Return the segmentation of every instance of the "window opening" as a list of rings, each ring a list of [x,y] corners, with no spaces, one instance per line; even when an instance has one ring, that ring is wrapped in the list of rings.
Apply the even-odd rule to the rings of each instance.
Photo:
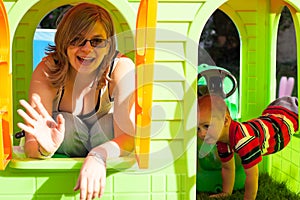
[[[296,37],[293,19],[289,9],[285,6],[282,10],[278,28],[276,56],[276,84],[277,88],[276,95],[277,97],[289,95],[287,96],[297,96],[297,56]]]
[[[46,56],[45,51],[49,44],[54,46],[54,38],[56,31],[56,27],[61,15],[63,12],[71,7],[70,5],[64,5],[53,10],[46,15],[45,16],[40,22],[37,27],[34,35],[33,48],[33,70],[34,70],[44,56]]]

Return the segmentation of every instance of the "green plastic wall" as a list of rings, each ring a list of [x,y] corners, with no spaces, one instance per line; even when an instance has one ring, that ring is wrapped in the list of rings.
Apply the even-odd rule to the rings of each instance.
[[[275,77],[276,40],[277,28],[281,10],[284,5],[289,6],[294,20],[298,44],[299,44],[299,17],[300,1],[262,0],[245,1],[237,0],[210,0],[204,1],[182,0],[158,0],[156,51],[155,60],[151,147],[149,170],[140,170],[135,167],[131,173],[122,171],[117,173],[112,169],[108,169],[108,180],[104,199],[171,199],[196,200],[196,81],[198,53],[198,42],[205,23],[215,10],[219,8],[229,16],[235,24],[240,35],[241,43],[241,81],[239,90],[240,96],[240,120],[246,120],[258,116],[268,103],[275,98],[276,88],[274,81]],[[57,158],[52,161],[44,161],[48,166],[52,164],[54,168],[46,168],[36,163],[15,158],[8,168],[0,174],[0,199],[79,199],[78,193],[72,192],[79,172],[81,161],[75,162],[75,167],[60,167],[65,164],[72,163],[72,159],[64,161]],[[26,98],[32,69],[32,41],[35,28],[43,16],[53,9],[64,4],[80,2],[76,0],[55,1],[49,0],[4,0],[8,14],[12,47],[11,52],[12,58],[11,67],[13,74],[13,87],[14,111],[19,107],[18,100],[22,98]],[[298,138],[293,138],[291,144],[282,152],[264,159],[260,166],[260,170],[269,172],[275,179],[288,181],[287,185],[293,190],[298,192],[300,188],[299,159],[300,142]],[[118,33],[129,33],[120,43],[121,52],[133,50],[132,41],[139,1],[135,0],[91,0],[86,2],[98,3],[113,13]],[[14,113],[14,124],[21,119]],[[299,45],[297,46],[297,55],[300,56]]]
[[[12,160],[10,167],[3,172],[0,172],[0,185],[1,183],[0,195],[1,199],[13,199],[17,200],[36,199],[79,199],[79,192],[74,192],[73,189],[76,183],[83,158],[71,159],[65,159],[38,160],[30,160],[26,159]],[[128,169],[132,163],[123,159],[123,165],[119,165],[117,161],[113,162],[109,160],[108,164],[110,167],[107,172],[107,179],[105,193],[102,199],[107,200],[123,199],[121,200],[144,199],[190,199],[187,192],[188,188],[186,187],[185,180],[187,179],[184,167],[181,171],[176,171],[168,169],[163,169],[158,173],[136,173],[135,169],[129,170]],[[121,172],[114,169],[123,169],[129,167]]]

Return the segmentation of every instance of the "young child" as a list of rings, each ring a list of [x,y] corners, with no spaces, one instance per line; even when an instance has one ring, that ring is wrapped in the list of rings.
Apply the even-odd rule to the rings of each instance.
[[[252,200],[256,198],[258,186],[258,163],[262,160],[262,156],[275,153],[283,149],[289,142],[292,136],[298,129],[298,100],[294,97],[281,97],[272,102],[263,112],[261,116],[246,122],[238,122],[232,119],[223,98],[216,95],[206,95],[198,98],[198,137],[204,141],[203,144],[208,146],[217,145],[218,153],[222,163],[222,169],[223,189],[222,193],[213,195],[210,197],[220,197],[230,195],[233,191],[235,172],[235,165],[233,153],[235,152],[240,156],[246,175],[244,200]]]

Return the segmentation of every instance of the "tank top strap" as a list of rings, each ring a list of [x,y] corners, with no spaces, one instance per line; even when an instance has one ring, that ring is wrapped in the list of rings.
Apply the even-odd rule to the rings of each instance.
[[[55,98],[54,96],[52,107],[53,105],[53,112],[59,112],[59,106],[63,96],[64,91],[64,87],[60,87],[62,88],[59,88],[57,92]]]
[[[111,75],[115,67],[118,62],[118,61],[122,56],[123,58],[123,54],[122,54],[118,51],[116,51],[113,57],[113,58],[110,68],[108,75],[110,78],[111,76]]]

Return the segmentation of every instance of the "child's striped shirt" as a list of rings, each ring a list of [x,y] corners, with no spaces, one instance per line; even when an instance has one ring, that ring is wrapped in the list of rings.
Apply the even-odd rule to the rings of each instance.
[[[290,139],[294,132],[298,130],[298,115],[284,107],[280,106],[270,106],[264,110],[261,117],[245,122],[240,123],[233,120],[229,129],[230,145],[220,142],[217,143],[218,150],[221,161],[225,162],[231,159],[233,155],[233,152],[237,152],[241,158],[244,168],[249,168],[259,163],[262,159],[263,155],[271,154],[277,152],[281,150],[289,143]]]

